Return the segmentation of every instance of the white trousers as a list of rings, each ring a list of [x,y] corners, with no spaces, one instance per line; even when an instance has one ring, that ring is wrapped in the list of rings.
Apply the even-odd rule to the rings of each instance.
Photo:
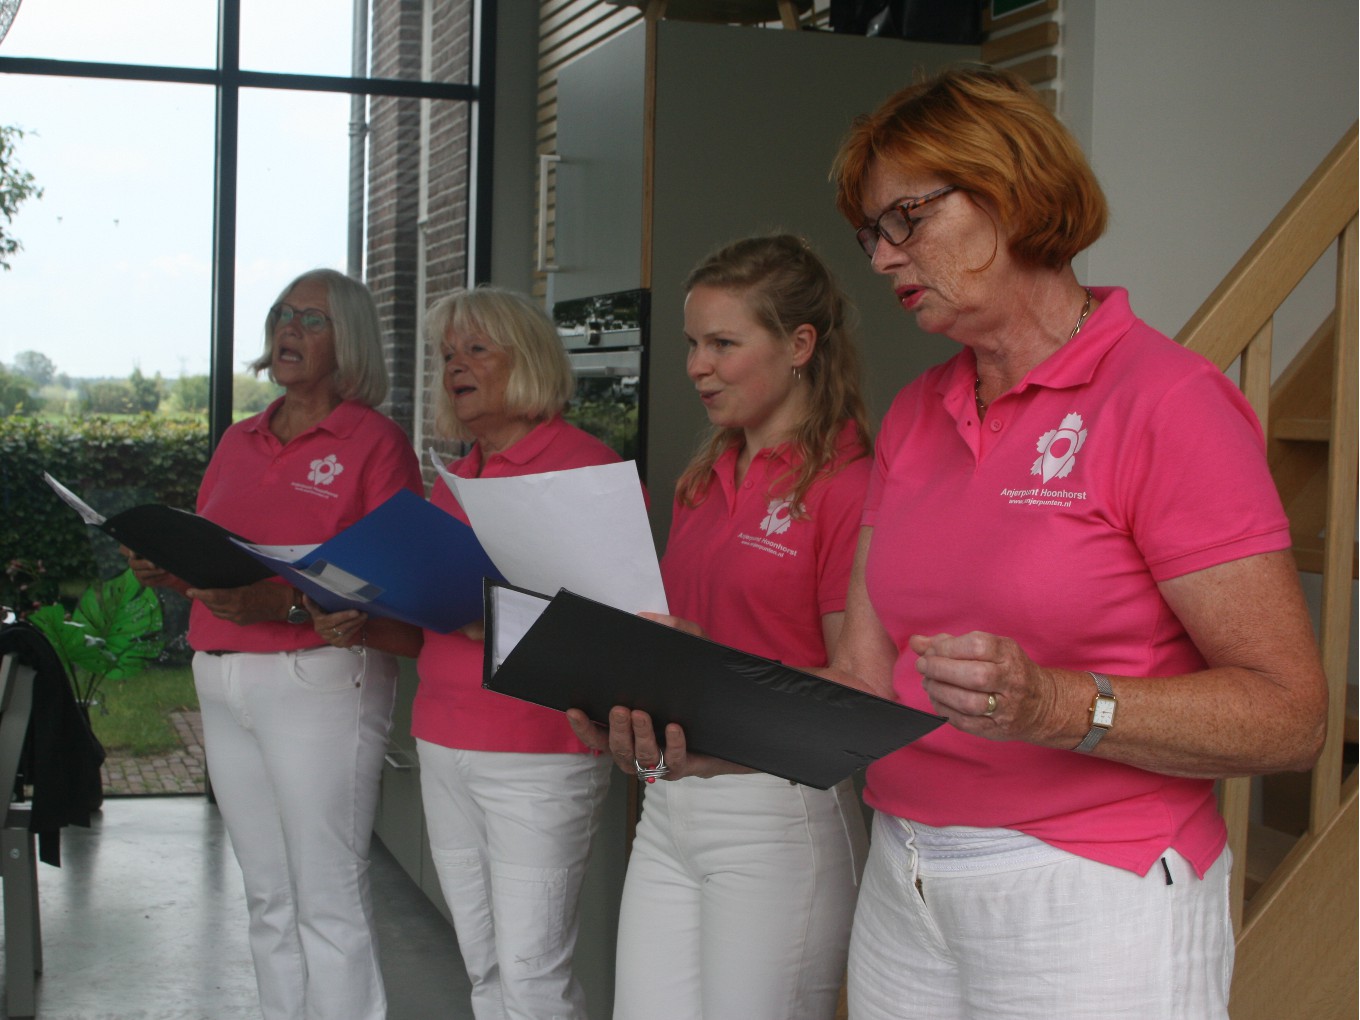
[[[324,647],[295,653],[194,655],[193,668],[203,721],[207,761],[213,789],[244,878],[249,918],[249,937],[265,1020],[379,1020],[386,1015],[386,1001],[375,943],[368,874],[368,854],[395,691],[396,659],[385,653]]]
[[[1226,849],[1201,881],[1187,861],[1172,849],[1144,876],[1076,856],[1019,833],[998,829],[930,828],[879,813],[854,924],[849,967],[849,1015],[852,1020],[1196,1020],[1226,1020],[1234,946],[1228,902],[1229,853]]]
[[[850,782],[822,792],[762,773],[662,782],[646,787],[643,812],[633,844],[622,901],[616,967],[615,1020],[832,1020],[843,979],[851,921],[866,841],[861,807]]]
[[[579,927],[579,897],[592,839],[609,786],[612,758],[582,754],[530,754],[458,750],[418,740],[422,795],[432,855],[472,987],[472,1009],[477,1020],[587,1020],[585,996],[571,966]]]

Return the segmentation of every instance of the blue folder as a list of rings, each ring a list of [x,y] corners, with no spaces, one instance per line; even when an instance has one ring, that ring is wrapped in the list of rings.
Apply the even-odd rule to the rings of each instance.
[[[349,528],[307,553],[289,559],[268,554],[259,547],[237,541],[242,548],[331,613],[351,608],[376,616],[392,618],[445,634],[483,617],[483,579],[504,580],[476,538],[472,528],[408,490],[401,490]]]

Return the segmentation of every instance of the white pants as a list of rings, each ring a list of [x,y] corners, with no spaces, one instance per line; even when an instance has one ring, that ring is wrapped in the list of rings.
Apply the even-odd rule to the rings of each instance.
[[[1226,1020],[1234,945],[1228,902],[1230,855],[1226,849],[1201,881],[1181,855],[1170,849],[1144,876],[1076,856],[1019,833],[1000,829],[930,828],[879,813],[855,920],[849,967],[849,1015],[852,1020],[1051,1020]]]
[[[421,789],[432,855],[472,987],[472,1007],[476,1020],[586,1020],[584,993],[571,965],[579,927],[579,895],[592,839],[609,786],[612,758],[582,754],[527,754],[459,750],[417,740],[421,771]]]
[[[623,1020],[832,1020],[842,983],[857,884],[866,849],[863,816],[850,782],[824,792],[761,773],[657,783],[646,788],[643,814],[632,847],[621,908],[616,969],[615,1019]]]
[[[396,659],[385,653],[324,647],[295,653],[194,655],[193,667],[204,727],[206,756],[213,789],[244,878],[249,916],[249,935],[263,1014],[266,1020],[378,1020],[386,1015],[386,1002],[375,942],[368,876],[368,854],[395,691]]]

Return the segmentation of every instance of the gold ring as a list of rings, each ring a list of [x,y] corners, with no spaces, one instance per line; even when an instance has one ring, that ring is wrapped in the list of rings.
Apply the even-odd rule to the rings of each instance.
[[[992,716],[995,712],[998,706],[998,700],[995,693],[989,693],[988,697],[986,710],[983,714],[988,717]]]

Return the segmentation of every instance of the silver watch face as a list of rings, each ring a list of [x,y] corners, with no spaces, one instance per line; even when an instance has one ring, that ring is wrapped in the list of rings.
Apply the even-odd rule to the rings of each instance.
[[[301,606],[291,606],[287,616],[287,621],[292,624],[300,624],[308,622],[310,618],[306,609]]]
[[[1094,701],[1092,712],[1092,725],[1109,728],[1113,724],[1117,702],[1114,698],[1099,696]]]

